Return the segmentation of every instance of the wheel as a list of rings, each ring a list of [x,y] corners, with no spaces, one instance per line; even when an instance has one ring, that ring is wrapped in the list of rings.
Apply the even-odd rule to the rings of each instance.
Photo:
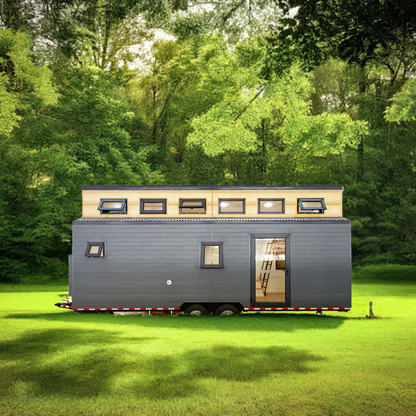
[[[194,304],[185,309],[185,315],[199,316],[203,316],[208,314],[208,311],[203,305],[199,304]]]
[[[231,304],[222,304],[224,305],[220,305],[216,310],[214,314],[214,316],[224,316],[239,315],[240,313],[239,309],[235,306]]]

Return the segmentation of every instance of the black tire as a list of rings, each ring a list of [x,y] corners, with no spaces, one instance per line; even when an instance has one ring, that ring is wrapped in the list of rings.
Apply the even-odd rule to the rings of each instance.
[[[224,305],[220,305],[216,310],[214,314],[214,316],[225,316],[238,315],[240,314],[240,310],[235,306],[231,304],[222,304]]]
[[[203,305],[199,304],[193,304],[186,308],[185,313],[185,315],[199,316],[203,316],[208,314],[209,313],[208,311]]]

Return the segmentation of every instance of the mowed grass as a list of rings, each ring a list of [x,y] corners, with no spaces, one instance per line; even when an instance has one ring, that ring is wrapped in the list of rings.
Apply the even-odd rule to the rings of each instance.
[[[235,317],[153,317],[76,314],[53,306],[58,299],[54,292],[4,292],[0,294],[0,414],[7,415],[344,415],[416,415],[416,283],[373,282],[353,284],[353,310],[348,313],[328,312],[321,316],[310,313],[253,313]],[[370,320],[365,318],[370,300],[374,302],[374,312],[381,319]]]

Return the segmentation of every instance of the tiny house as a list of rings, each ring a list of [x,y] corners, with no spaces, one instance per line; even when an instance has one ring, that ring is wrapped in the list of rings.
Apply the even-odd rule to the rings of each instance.
[[[351,244],[350,221],[342,216],[342,186],[84,186],[83,191],[83,213],[81,218],[73,222],[73,243],[72,254],[69,258],[69,290],[72,301],[56,305],[79,311],[149,311],[154,310],[183,311],[188,314],[236,314],[243,311],[320,310],[348,311],[351,307]]]

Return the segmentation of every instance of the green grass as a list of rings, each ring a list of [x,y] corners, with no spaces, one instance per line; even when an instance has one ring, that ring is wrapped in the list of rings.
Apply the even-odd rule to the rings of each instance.
[[[278,313],[248,314],[236,317],[151,317],[78,314],[52,306],[58,299],[54,292],[0,292],[0,415],[289,415],[416,415],[416,353],[415,349],[416,297],[416,283],[373,282],[353,284],[353,310],[348,313],[329,312],[321,316],[310,313]],[[375,313],[381,319],[369,320],[365,318],[369,300],[373,300]]]
[[[58,283],[36,284],[13,284],[9,283],[5,284],[0,283],[0,293],[5,292],[58,292],[62,293],[64,292],[68,292],[68,285]],[[1,306],[0,309],[1,311]]]

